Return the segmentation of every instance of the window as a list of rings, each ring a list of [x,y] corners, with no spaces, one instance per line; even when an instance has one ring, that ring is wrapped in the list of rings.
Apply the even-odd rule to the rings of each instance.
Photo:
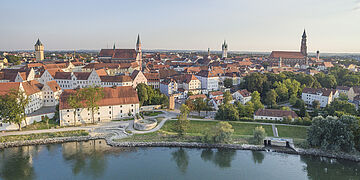
[[[109,111],[109,114],[111,114],[111,111]]]
[[[66,111],[69,112],[69,110]]]

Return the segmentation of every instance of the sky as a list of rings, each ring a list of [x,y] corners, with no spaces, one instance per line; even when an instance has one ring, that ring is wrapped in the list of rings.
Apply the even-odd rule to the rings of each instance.
[[[38,37],[45,46],[45,50],[77,50],[82,49],[95,50],[110,47],[115,43],[117,48],[135,48],[136,36],[140,33],[143,49],[196,50],[205,50],[209,49],[220,51],[222,42],[226,39],[230,51],[247,51],[268,52],[274,50],[290,50],[299,51],[302,33],[305,27],[308,37],[308,49],[309,53],[317,51],[324,52],[360,52],[360,0],[135,0],[25,0],[0,0],[0,51],[21,50],[32,50]]]

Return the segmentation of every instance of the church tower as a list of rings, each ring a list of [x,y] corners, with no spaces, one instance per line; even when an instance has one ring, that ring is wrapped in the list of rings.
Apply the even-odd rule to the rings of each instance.
[[[140,67],[140,72],[142,69],[142,58],[141,43],[140,38],[139,34],[138,34],[136,46],[136,50],[137,56],[136,60],[138,63]]]
[[[224,39],[224,43],[222,45],[222,59],[226,59],[227,57],[228,46],[225,40]]]
[[[305,30],[305,28],[302,36],[301,47],[300,51],[306,58],[308,54],[307,53],[307,36]]]
[[[38,39],[35,45],[34,44],[35,49],[36,61],[40,61],[44,60],[44,47],[40,40]]]

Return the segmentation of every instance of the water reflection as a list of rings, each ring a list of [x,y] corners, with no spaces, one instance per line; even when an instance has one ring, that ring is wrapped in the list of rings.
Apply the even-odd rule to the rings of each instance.
[[[260,151],[251,151],[252,153],[252,158],[255,164],[261,164],[263,161],[265,157],[264,152]]]
[[[305,171],[307,171],[308,177],[310,179],[316,180],[319,179],[327,179],[330,177],[333,179],[359,179],[360,175],[360,163],[353,162],[349,161],[339,160],[321,157],[307,156],[301,156],[300,160],[306,164],[304,168]]]
[[[218,149],[215,154],[212,149],[203,149],[201,155],[202,160],[207,161],[209,161],[213,163],[221,168],[227,168],[231,167],[231,163],[233,160],[236,154],[236,150],[228,149]]]
[[[12,179],[16,180],[21,179],[30,180],[35,178],[35,176],[34,169],[32,164],[33,160],[32,160],[34,156],[36,156],[39,150],[37,146],[27,146],[25,147],[19,147],[8,149],[6,149],[2,151],[0,151],[0,178],[6,180],[12,180]]]
[[[171,153],[172,155],[172,160],[176,162],[177,166],[182,173],[186,173],[187,168],[189,163],[189,157],[187,153],[183,148],[179,148],[179,149]]]
[[[135,148],[115,148],[107,145],[105,140],[90,140],[92,141],[80,142],[74,142],[62,144],[62,151],[64,160],[65,160],[71,164],[73,174],[76,175],[82,173],[87,176],[93,177],[94,178],[98,178],[102,176],[107,167],[107,158],[109,154],[118,155],[124,152],[132,152],[136,150]]]

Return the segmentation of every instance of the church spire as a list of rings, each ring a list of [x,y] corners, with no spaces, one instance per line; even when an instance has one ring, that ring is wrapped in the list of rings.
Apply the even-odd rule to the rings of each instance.
[[[137,43],[135,44],[139,45],[140,44],[141,45],[140,37],[138,33],[137,39]]]
[[[304,28],[303,36],[302,34],[301,47],[300,51],[306,58],[308,54],[307,53],[307,37],[305,29]]]
[[[113,48],[115,51],[116,48],[115,44],[114,42]]]

